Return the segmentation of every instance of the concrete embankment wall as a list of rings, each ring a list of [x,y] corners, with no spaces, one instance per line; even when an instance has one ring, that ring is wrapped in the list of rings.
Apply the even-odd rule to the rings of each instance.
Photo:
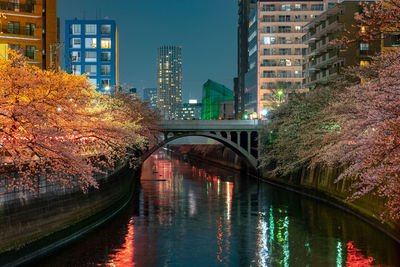
[[[61,245],[90,230],[97,226],[98,224],[111,216],[129,202],[136,182],[137,181],[135,171],[131,169],[127,166],[123,166],[118,170],[104,178],[99,180],[99,189],[91,189],[87,194],[77,191],[62,194],[58,193],[57,194],[47,193],[43,196],[26,200],[22,198],[2,205],[0,208],[0,265],[23,259],[27,259],[49,251],[54,247]]]
[[[338,182],[334,182],[343,170],[335,168],[330,168],[317,166],[314,168],[304,168],[284,177],[271,177],[267,175],[267,171],[262,169],[258,170],[258,178],[259,178],[269,183],[289,190],[298,192],[331,204],[346,210],[371,224],[385,232],[400,243],[400,221],[388,220],[383,222],[380,217],[384,209],[384,199],[378,197],[373,195],[368,195],[360,199],[353,202],[346,201],[351,194],[349,191],[352,181],[346,179]],[[243,161],[231,150],[221,145],[183,145],[178,146],[171,146],[171,150],[186,154],[190,157],[196,157],[232,168],[239,169],[243,166]]]

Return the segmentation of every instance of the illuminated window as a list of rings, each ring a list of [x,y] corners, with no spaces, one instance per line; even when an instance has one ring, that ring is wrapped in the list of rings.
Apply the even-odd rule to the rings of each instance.
[[[366,32],[365,26],[362,26],[361,28],[361,32],[364,33]]]
[[[95,24],[86,24],[85,27],[85,33],[88,35],[95,35],[97,32],[97,25]]]
[[[95,65],[86,65],[85,68],[85,73],[88,75],[93,76],[97,75],[97,66]]]
[[[361,60],[360,62],[360,66],[366,66],[370,64],[371,63],[367,60]]]
[[[111,39],[109,38],[102,38],[101,41],[101,48],[106,49],[111,48]]]
[[[95,38],[85,38],[85,48],[97,48],[97,39]]]

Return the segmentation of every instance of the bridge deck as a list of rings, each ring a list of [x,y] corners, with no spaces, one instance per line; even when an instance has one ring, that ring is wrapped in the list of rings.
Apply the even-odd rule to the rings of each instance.
[[[261,120],[166,120],[159,122],[160,130],[165,131],[227,131],[258,131],[262,130],[266,122]]]

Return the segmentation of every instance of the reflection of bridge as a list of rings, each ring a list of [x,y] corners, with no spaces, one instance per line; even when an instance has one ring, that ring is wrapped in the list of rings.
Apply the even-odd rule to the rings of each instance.
[[[264,121],[256,120],[169,120],[160,122],[160,130],[164,135],[164,140],[145,153],[144,158],[145,159],[162,146],[178,138],[189,136],[201,136],[213,139],[225,145],[241,156],[248,160],[253,167],[257,167],[258,163],[259,145],[258,137],[261,130],[263,129]]]

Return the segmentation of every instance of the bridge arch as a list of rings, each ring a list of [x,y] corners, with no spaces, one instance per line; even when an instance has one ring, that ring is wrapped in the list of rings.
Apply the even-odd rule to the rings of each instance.
[[[250,153],[243,148],[238,144],[233,142],[229,139],[224,136],[209,132],[210,133],[204,132],[190,132],[186,133],[173,133],[173,136],[167,138],[161,142],[155,145],[145,152],[143,154],[141,157],[141,161],[143,162],[159,149],[165,145],[177,139],[185,137],[193,137],[197,136],[210,138],[221,143],[232,150],[242,158],[246,160],[252,167],[257,168],[258,162],[257,158],[256,158]],[[168,132],[165,136],[169,136]]]

